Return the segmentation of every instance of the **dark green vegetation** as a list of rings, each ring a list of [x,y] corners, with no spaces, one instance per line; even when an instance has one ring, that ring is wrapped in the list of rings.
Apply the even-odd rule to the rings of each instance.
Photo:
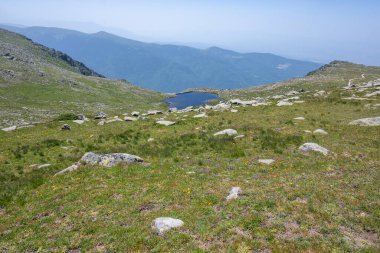
[[[305,78],[258,88],[219,92],[223,98],[247,98],[280,95],[292,90],[306,90],[297,96],[306,103],[282,107],[275,106],[276,100],[268,99],[272,105],[237,107],[238,112],[206,110],[208,118],[193,118],[196,112],[150,116],[133,122],[115,122],[99,126],[95,120],[78,125],[71,121],[76,115],[62,107],[53,120],[28,128],[7,132],[0,131],[0,252],[263,252],[379,252],[380,216],[380,133],[379,128],[348,125],[350,121],[361,118],[379,116],[379,96],[374,96],[367,100],[345,100],[353,95],[354,91],[340,89],[348,83],[362,84],[380,77],[380,69],[340,62],[334,62]],[[140,156],[150,164],[110,167],[84,166],[77,170],[57,176],[52,175],[78,161],[87,150],[102,153],[124,152]],[[120,95],[107,88],[103,95],[108,114],[121,116],[124,109],[142,111],[152,105],[141,101],[111,99]],[[151,230],[151,220],[164,216],[179,218],[185,222],[184,226],[159,236]],[[299,144],[314,141],[332,152],[327,156],[316,153],[305,155],[298,152]],[[239,139],[212,134],[228,127],[246,136]],[[231,187],[240,186],[244,194],[229,203],[225,199]],[[162,116],[177,123],[167,128],[154,122]],[[117,85],[112,81],[90,77],[91,80],[103,80],[96,88],[102,89],[103,85]],[[275,163],[268,165],[258,163],[258,159],[275,158]],[[39,89],[40,96],[50,98],[55,94],[44,89]],[[329,134],[323,135],[303,132],[323,128]],[[355,96],[362,97],[376,89],[370,88],[364,91],[355,91]],[[12,98],[1,104],[12,103],[14,93],[2,93],[2,98]],[[83,109],[85,116],[91,117],[93,103]],[[71,131],[59,130],[64,122],[73,126]],[[157,100],[162,95],[142,90],[147,97],[154,96]],[[315,91],[324,89],[329,95],[314,96]],[[68,70],[62,73],[83,78],[88,78]],[[31,89],[24,96],[24,100],[36,95]],[[12,115],[8,110],[0,117],[3,121]],[[128,85],[131,96],[140,89]],[[29,100],[29,105],[38,108],[42,105]],[[34,164],[41,165],[48,163],[52,165],[38,169]],[[55,81],[63,78],[57,71]],[[302,116],[306,120],[294,120]],[[74,99],[68,96],[61,99]]]
[[[244,54],[215,47],[203,50],[182,46],[152,44],[127,39],[103,32],[88,34],[64,29],[41,27],[20,28],[7,26],[5,28],[22,34],[41,44],[63,51],[84,63],[105,76],[119,79],[124,78],[135,84],[152,89],[167,92],[177,92],[182,91],[189,87],[210,87],[222,89],[229,88],[241,88],[259,84],[270,83],[285,80],[289,78],[303,76],[310,71],[315,69],[321,65],[314,63],[289,59],[272,54],[256,53],[248,53]]]
[[[142,109],[160,107],[159,103],[164,99],[164,95],[134,86],[125,81],[115,81],[93,76],[84,76],[89,74],[98,75],[80,63],[76,62],[69,57],[61,53],[33,43],[25,37],[0,29],[0,127],[16,124],[22,124],[21,119],[29,123],[39,121],[48,118],[53,118],[63,113],[87,113],[91,117],[100,111],[111,112],[130,112],[135,105]]]

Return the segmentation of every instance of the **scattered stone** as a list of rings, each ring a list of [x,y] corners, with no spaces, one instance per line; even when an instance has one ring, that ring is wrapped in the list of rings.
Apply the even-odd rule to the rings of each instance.
[[[82,120],[73,120],[73,122],[78,124],[82,124],[86,121]]]
[[[317,129],[313,131],[314,134],[318,134],[327,135],[328,134],[325,130],[321,129]]]
[[[282,99],[286,97],[283,95],[276,95],[271,97],[274,99]]]
[[[124,117],[124,120],[127,121],[135,121],[138,119],[135,117]]]
[[[280,101],[275,105],[280,106],[289,106],[293,105],[293,103],[286,101],[282,100]]]
[[[64,124],[61,129],[62,130],[71,130],[71,129],[70,125],[66,124]]]
[[[315,97],[327,95],[327,92],[323,90],[319,91],[314,94]]]
[[[233,109],[229,110],[233,113],[237,113],[239,111],[235,109]]]
[[[105,123],[104,119],[103,121],[102,119],[97,125],[103,126]]]
[[[56,175],[62,174],[62,173],[74,171],[78,169],[81,164],[80,162],[77,162],[75,163],[63,170],[62,170],[55,174]]]
[[[100,119],[107,118],[107,114],[103,113],[105,112],[102,112],[98,113],[95,117],[95,119]]]
[[[170,126],[175,124],[177,122],[162,120],[156,121],[157,124],[165,125],[166,126]]]
[[[195,118],[200,118],[209,117],[205,114],[207,113],[203,113],[193,116]]]
[[[270,159],[259,159],[258,162],[261,163],[269,165],[275,161],[276,160]]]
[[[294,120],[305,120],[305,118],[303,117],[298,117],[294,118]]]
[[[160,235],[161,235],[167,231],[171,230],[172,228],[176,228],[180,227],[184,225],[184,222],[181,220],[168,217],[159,217],[161,218],[156,218],[152,223],[152,229],[157,233]]]
[[[237,139],[245,137],[246,136],[242,134],[242,135],[235,136],[234,139]]]
[[[41,164],[43,165],[38,165],[37,168],[38,169],[46,168],[52,165],[50,164]]]
[[[119,122],[124,121],[117,116],[115,116],[111,119],[106,121],[105,123]]]
[[[329,150],[315,143],[305,143],[299,147],[299,151],[306,154],[307,153],[309,153],[311,151],[319,152],[326,156],[329,152]]]
[[[242,192],[242,191],[240,187],[232,187],[232,188],[229,193],[229,194],[226,198],[227,201],[234,200],[232,199],[237,199],[238,197]]]
[[[7,132],[13,131],[17,129],[17,126],[10,126],[12,127],[3,128],[0,130]]]
[[[312,133],[312,131],[308,130],[304,130],[305,133]]]
[[[368,126],[379,126],[380,124],[380,117],[375,117],[371,118],[366,118],[355,120],[350,122],[349,125],[353,125]]]
[[[236,135],[237,133],[237,131],[233,129],[226,129],[221,131],[220,131],[214,134],[214,136],[223,135],[227,134],[229,136]]]
[[[380,104],[367,104],[366,107],[371,108],[380,108]]]
[[[154,141],[154,138],[150,138],[146,141],[150,142]]]
[[[163,114],[163,112],[162,111],[154,110],[150,110],[145,114],[150,115]]]
[[[174,113],[178,112],[178,109],[174,107],[170,108],[169,107],[169,111],[170,113]]]
[[[116,165],[120,163],[128,163],[126,164],[135,163],[142,163],[143,159],[137,156],[124,153],[101,154],[96,154],[92,152],[89,152],[85,154],[84,155],[81,159],[84,163],[92,165],[96,165],[98,164],[105,167],[111,167]]]
[[[285,95],[289,96],[292,95],[296,95],[300,93],[297,91],[292,90],[294,91],[290,91],[286,93],[285,94]]]

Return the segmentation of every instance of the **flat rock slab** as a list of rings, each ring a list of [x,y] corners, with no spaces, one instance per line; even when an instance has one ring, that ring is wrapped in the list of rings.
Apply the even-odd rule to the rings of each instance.
[[[305,118],[303,117],[298,117],[294,118],[294,120],[305,120]]]
[[[379,126],[380,124],[380,117],[374,117],[372,118],[365,118],[352,121],[348,124],[352,125],[369,126]]]
[[[273,159],[259,159],[258,162],[264,164],[270,165],[272,163],[276,161]]]
[[[74,123],[81,124],[85,123],[85,120],[73,120]]]
[[[196,118],[200,118],[209,117],[204,113],[199,114],[192,117]]]
[[[280,101],[275,105],[280,106],[289,106],[293,105],[293,103],[286,101]]]
[[[313,131],[314,134],[318,134],[327,135],[328,134],[325,130],[321,129],[317,129]]]
[[[156,218],[152,223],[152,229],[157,233],[161,235],[162,234],[174,228],[176,228],[180,227],[184,225],[184,223],[182,220],[169,217],[159,217],[161,218]]]
[[[134,117],[125,117],[124,120],[127,121],[135,121],[138,119]]]
[[[171,121],[159,120],[161,121],[156,121],[157,124],[165,125],[166,126],[170,126],[175,124],[176,122]]]
[[[311,151],[317,152],[321,153],[326,156],[329,152],[329,150],[315,143],[305,143],[299,147],[299,150],[300,152],[305,154],[310,152]]]
[[[227,129],[220,131],[214,134],[214,136],[222,135],[226,135],[225,134],[229,136],[232,136],[237,134],[237,131],[233,129]]]
[[[0,130],[7,132],[13,131],[17,129],[17,126],[10,126],[12,127],[3,128]]]
[[[142,163],[143,159],[137,156],[124,153],[101,154],[98,154],[91,152],[87,152],[81,159],[81,161],[87,164],[94,165],[98,165],[96,164],[106,167],[111,167],[116,165],[120,163],[128,163],[126,164],[135,163]]]
[[[237,199],[238,197],[242,192],[241,188],[239,187],[232,187],[230,191],[228,196],[226,198],[227,201],[234,200],[232,199]]]

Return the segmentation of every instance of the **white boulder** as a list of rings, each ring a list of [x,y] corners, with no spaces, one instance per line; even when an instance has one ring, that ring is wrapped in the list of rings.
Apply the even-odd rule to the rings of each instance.
[[[230,191],[228,196],[226,198],[227,201],[234,200],[232,199],[237,199],[238,197],[242,192],[241,188],[239,187],[232,187]]]
[[[157,233],[161,235],[167,231],[171,230],[171,229],[180,227],[184,225],[184,223],[182,220],[169,217],[159,217],[161,218],[156,218],[152,223],[152,229]]]

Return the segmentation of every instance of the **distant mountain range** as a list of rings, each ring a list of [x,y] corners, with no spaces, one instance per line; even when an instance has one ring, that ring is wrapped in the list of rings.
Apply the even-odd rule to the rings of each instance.
[[[190,88],[206,87],[223,89],[240,88],[285,80],[290,78],[303,76],[309,72],[321,66],[312,62],[294,60],[267,53],[240,53],[215,47],[200,49],[185,46],[171,45],[164,45],[152,43],[146,43],[128,39],[104,32],[89,34],[76,31],[58,28],[36,27],[19,27],[3,25],[1,27],[21,34],[40,44],[59,50],[82,62],[98,73],[110,78],[119,79],[125,79],[139,86],[163,92],[178,92]]]

